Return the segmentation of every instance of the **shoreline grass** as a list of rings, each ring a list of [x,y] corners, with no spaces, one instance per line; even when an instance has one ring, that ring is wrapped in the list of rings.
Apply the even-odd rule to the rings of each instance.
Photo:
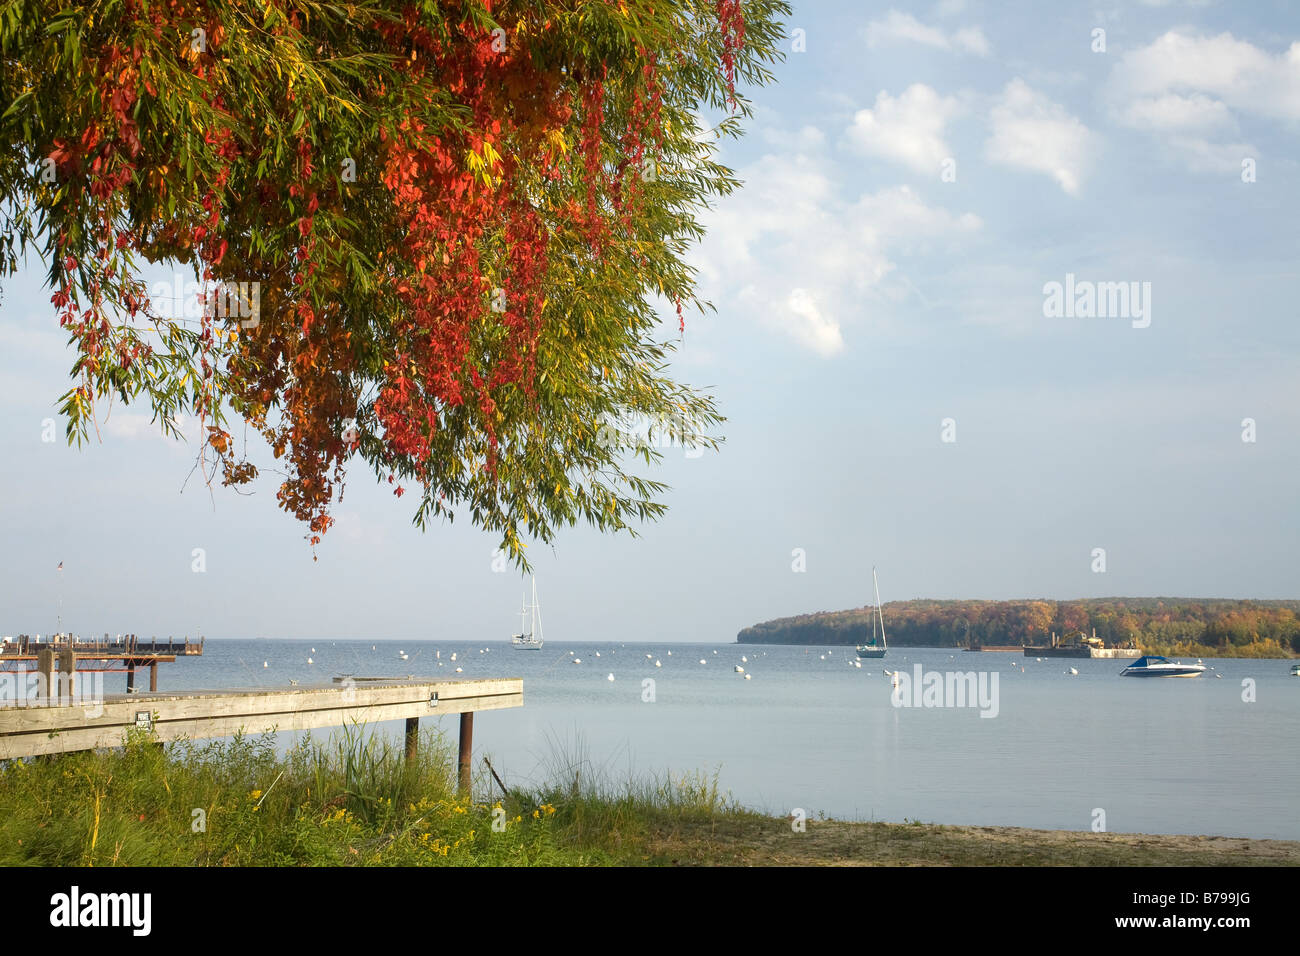
[[[395,866],[812,865],[1300,865],[1300,842],[950,826],[809,820],[802,832],[785,820],[741,807],[718,787],[718,774],[665,775],[614,783],[584,755],[555,749],[546,784],[477,802],[456,796],[454,747],[435,729],[424,732],[418,757],[408,765],[401,744],[355,726],[320,742],[309,737],[278,755],[274,735],[160,745],[134,730],[122,748],[0,763],[0,866]]]

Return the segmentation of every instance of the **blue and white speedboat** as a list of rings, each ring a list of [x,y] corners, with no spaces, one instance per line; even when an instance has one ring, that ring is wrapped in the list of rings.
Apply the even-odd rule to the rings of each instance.
[[[1139,658],[1121,672],[1121,676],[1150,677],[1197,677],[1208,669],[1202,664],[1186,664],[1175,662],[1160,656],[1149,655]]]

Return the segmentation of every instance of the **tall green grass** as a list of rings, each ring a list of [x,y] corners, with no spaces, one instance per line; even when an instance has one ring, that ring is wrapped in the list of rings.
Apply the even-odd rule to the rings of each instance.
[[[454,746],[436,729],[424,732],[415,761],[404,760],[404,746],[356,725],[320,741],[308,736],[280,756],[272,735],[158,745],[142,732],[131,730],[122,748],[0,763],[0,865],[163,866],[270,865],[578,865],[640,861],[642,844],[652,830],[683,821],[743,812],[718,788],[717,773],[615,781],[606,769],[592,764],[584,744],[553,748],[543,785],[518,788],[477,801],[456,795]]]
[[[548,737],[549,755],[543,762],[544,785],[514,792],[516,803],[555,806],[557,821],[571,845],[605,848],[613,853],[637,854],[653,831],[661,832],[681,824],[733,817],[756,817],[719,788],[719,772],[694,771],[682,774],[665,771],[638,776],[630,772],[619,777],[608,764],[597,764],[592,760],[584,737],[577,733],[571,741]]]

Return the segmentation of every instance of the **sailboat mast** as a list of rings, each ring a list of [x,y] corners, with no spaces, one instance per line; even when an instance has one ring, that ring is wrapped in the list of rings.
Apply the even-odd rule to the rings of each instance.
[[[533,580],[533,604],[534,626],[534,640],[540,644],[542,640],[542,636],[540,624],[540,618],[538,613],[539,609],[536,597],[535,577]]]
[[[879,622],[882,645],[887,648],[887,641],[884,628],[883,619],[883,613],[881,605],[876,569],[873,565],[873,581],[877,606],[877,614]]]
[[[872,640],[872,645],[873,647],[876,643],[878,632],[877,620],[876,616],[872,616],[873,633]]]

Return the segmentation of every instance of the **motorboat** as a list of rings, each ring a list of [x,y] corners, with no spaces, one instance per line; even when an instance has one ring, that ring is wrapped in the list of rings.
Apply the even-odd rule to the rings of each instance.
[[[1173,661],[1161,656],[1147,655],[1138,659],[1121,671],[1121,676],[1148,677],[1196,677],[1206,671],[1206,666],[1202,664],[1185,664]]]

